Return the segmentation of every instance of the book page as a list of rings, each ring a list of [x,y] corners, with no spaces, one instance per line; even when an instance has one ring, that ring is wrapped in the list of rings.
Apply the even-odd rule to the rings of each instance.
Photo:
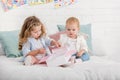
[[[39,63],[46,62],[46,60],[47,60],[49,56],[44,56],[46,57],[41,58],[39,62]]]
[[[68,48],[66,47],[61,47],[53,49],[52,48],[52,53],[55,54],[62,53],[60,54],[65,54],[68,50]]]

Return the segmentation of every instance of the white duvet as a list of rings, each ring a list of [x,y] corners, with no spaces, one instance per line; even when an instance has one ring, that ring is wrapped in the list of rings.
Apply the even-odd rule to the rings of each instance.
[[[0,80],[120,80],[120,63],[119,63],[109,60],[105,57],[103,57],[91,56],[91,59],[88,61],[84,62],[80,62],[75,64],[68,67],[47,67],[44,65],[38,65],[28,66],[24,66],[20,61],[19,63],[20,58],[8,58],[5,56],[0,56]]]

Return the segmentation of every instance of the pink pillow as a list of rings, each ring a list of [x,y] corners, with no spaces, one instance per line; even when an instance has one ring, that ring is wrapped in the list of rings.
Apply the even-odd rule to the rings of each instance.
[[[61,31],[54,34],[50,35],[49,36],[49,37],[57,41],[60,39],[60,35],[65,33],[65,31]]]
[[[58,32],[54,34],[49,35],[50,38],[56,40],[57,42],[60,38],[60,35],[65,33],[65,31],[61,31],[59,32]],[[53,47],[49,46],[50,51],[52,52],[52,48],[53,49],[57,47]]]

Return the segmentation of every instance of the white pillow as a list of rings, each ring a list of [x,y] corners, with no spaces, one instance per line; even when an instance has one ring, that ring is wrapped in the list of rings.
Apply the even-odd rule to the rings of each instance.
[[[0,42],[0,56],[3,55],[5,55],[4,51],[2,47],[2,44]]]

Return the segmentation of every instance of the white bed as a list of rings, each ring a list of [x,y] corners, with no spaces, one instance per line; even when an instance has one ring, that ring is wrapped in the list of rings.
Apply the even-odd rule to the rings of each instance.
[[[94,56],[91,56],[89,61],[84,62],[80,62],[75,64],[68,67],[46,67],[46,65],[40,65],[24,66],[23,63],[19,62],[21,59],[21,57],[13,58],[9,58],[4,55],[11,56],[13,56],[9,54],[19,55],[14,51],[17,50],[17,45],[15,45],[18,41],[14,39],[17,39],[18,31],[14,30],[16,31],[11,31],[6,33],[6,31],[2,33],[0,33],[1,36],[2,34],[2,37],[0,39],[4,42],[0,42],[5,45],[4,47],[4,51],[3,51],[3,47],[0,43],[0,80],[120,80],[120,71],[119,66],[120,68],[120,62],[116,60],[110,59],[110,56],[102,56],[96,55],[96,57],[93,53]],[[97,52],[94,53],[102,53],[100,52],[99,52],[101,48],[97,49],[96,47]],[[118,59],[119,59],[119,55],[117,56],[112,56]],[[6,51],[11,50],[7,53],[3,52]],[[54,35],[53,34],[54,39],[56,36]]]
[[[82,24],[91,23],[92,25],[91,31],[92,37],[92,41],[93,55],[97,55],[95,56],[91,56],[89,61],[77,63],[71,66],[63,68],[64,67],[46,67],[45,65],[41,65],[25,66],[20,62],[19,61],[21,57],[17,58],[10,58],[6,57],[3,51],[1,51],[1,46],[0,49],[0,80],[120,80],[120,57],[119,59],[120,53],[120,26],[120,22],[119,1],[111,0],[106,0],[108,1],[103,0],[99,0],[99,2],[94,0],[87,0],[87,4],[85,0],[78,0],[80,1],[76,4],[69,6],[63,7],[59,9],[53,9],[53,5],[51,2],[50,4],[33,6],[24,5],[18,8],[5,12],[2,9],[1,4],[0,7],[0,31],[9,31],[19,29],[21,29],[21,25],[22,25],[25,18],[29,16],[34,15],[38,16],[43,23],[44,23],[49,34],[54,34],[52,33],[58,32],[57,25],[64,25],[65,21],[68,17],[73,16],[78,17],[80,20],[80,24]],[[104,6],[102,5],[101,7],[100,3],[105,4]],[[6,41],[5,42],[9,41],[5,36]],[[16,39],[14,37],[10,40]],[[12,44],[11,42],[12,46],[13,48],[13,42]],[[105,56],[102,55],[107,55]]]
[[[120,80],[120,71],[119,66],[120,68],[120,63],[115,62],[110,60],[108,60],[108,58],[104,56],[104,57],[93,56],[92,55],[90,60],[85,62],[80,62],[75,64],[68,67],[47,67],[44,65],[37,65],[29,66],[25,66],[20,62],[19,61],[21,57],[17,58],[7,58],[7,57],[3,55],[4,56],[0,56],[0,80]]]

